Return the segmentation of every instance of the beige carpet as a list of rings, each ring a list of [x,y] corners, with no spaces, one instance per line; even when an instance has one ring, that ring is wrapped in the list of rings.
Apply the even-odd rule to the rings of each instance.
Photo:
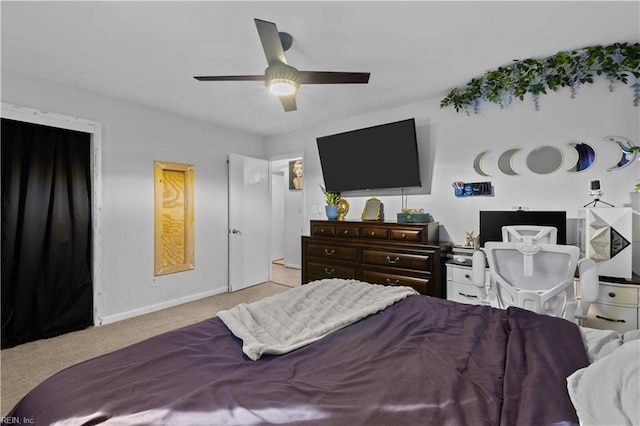
[[[240,303],[248,303],[291,289],[285,286],[269,282],[238,291],[210,297],[163,310],[114,323],[70,333],[57,337],[28,343],[0,351],[1,377],[1,408],[3,417],[29,391],[49,376],[65,368],[78,363],[132,344],[161,333],[199,322],[212,317],[220,310],[228,309]]]

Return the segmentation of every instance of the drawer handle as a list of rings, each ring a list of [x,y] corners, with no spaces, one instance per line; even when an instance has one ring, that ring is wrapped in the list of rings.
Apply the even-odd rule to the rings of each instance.
[[[395,259],[391,259],[388,255],[386,258],[388,262],[388,263],[392,264],[396,264],[400,259],[399,257],[395,257]]]
[[[376,232],[374,231],[370,233],[370,236],[373,237],[376,235]]]
[[[471,279],[471,278],[470,274],[466,273],[464,276],[465,278],[470,279]]]
[[[458,293],[459,295],[466,298],[476,298],[479,296],[474,295],[466,294],[459,292]]]
[[[325,233],[325,229],[323,227],[320,231],[320,233]]]
[[[390,278],[386,278],[387,284],[392,285],[399,285],[400,283],[401,282],[397,279],[396,278],[395,282],[391,282]]]
[[[624,323],[627,321],[623,319],[612,319],[608,318],[598,315],[596,315],[596,318],[604,320],[611,322],[615,322]]]
[[[328,250],[330,249],[324,249],[325,254],[328,256],[334,255],[335,251],[334,249]]]
[[[404,239],[406,238],[406,233],[402,233],[401,238]]]
[[[335,271],[335,270],[333,267],[330,271],[329,269],[325,267],[324,270],[327,275],[332,275]]]
[[[609,291],[608,296],[612,298],[616,297],[616,293],[612,292],[610,292]]]

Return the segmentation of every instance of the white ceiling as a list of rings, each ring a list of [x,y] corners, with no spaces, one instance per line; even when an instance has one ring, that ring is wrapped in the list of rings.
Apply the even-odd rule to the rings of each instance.
[[[472,78],[517,59],[540,57],[589,45],[640,40],[640,7],[637,1],[536,2],[428,1],[391,2],[373,1],[320,1],[250,2],[194,1],[22,2],[1,1],[1,66],[67,85],[123,99],[264,136],[284,133],[337,119],[430,99],[439,102],[453,87],[462,87]],[[368,85],[302,85],[298,95],[298,112],[284,112],[278,100],[270,96],[261,82],[199,82],[191,77],[198,75],[262,74],[267,64],[254,23],[254,17],[277,23],[279,30],[293,34],[294,44],[286,54],[289,64],[301,70],[372,72]]]

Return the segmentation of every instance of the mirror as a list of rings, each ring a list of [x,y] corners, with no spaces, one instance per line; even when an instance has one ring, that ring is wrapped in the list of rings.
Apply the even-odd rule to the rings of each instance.
[[[526,157],[526,164],[529,170],[530,170],[534,173],[544,175],[553,173],[559,170],[563,163],[563,155],[561,151],[553,146],[542,146],[532,150]]]
[[[574,165],[566,171],[573,172],[581,172],[586,170],[590,168],[595,163],[596,159],[596,154],[594,149],[589,145],[585,143],[579,142],[567,144],[576,150],[576,159]]]
[[[515,156],[521,150],[518,148],[514,148],[506,151],[502,153],[499,157],[497,161],[497,168],[504,174],[510,176],[516,176],[520,174],[513,169],[513,160]]]
[[[382,205],[381,201],[373,197],[366,201],[363,211],[361,216],[363,221],[376,221],[381,220],[382,216]]]
[[[345,217],[349,210],[349,203],[344,199],[342,198],[336,203],[337,211],[339,215],[337,220],[340,221],[344,221]]]
[[[485,158],[491,151],[485,151],[479,154],[478,154],[474,160],[473,167],[476,172],[477,173],[482,176],[488,177],[490,176],[483,168],[483,161]]]
[[[612,166],[607,169],[607,171],[612,171],[624,168],[633,163],[637,155],[636,151],[631,151],[631,147],[634,147],[633,143],[629,140],[623,137],[617,136],[608,136],[602,139],[617,145],[619,149],[619,154],[617,162]]]

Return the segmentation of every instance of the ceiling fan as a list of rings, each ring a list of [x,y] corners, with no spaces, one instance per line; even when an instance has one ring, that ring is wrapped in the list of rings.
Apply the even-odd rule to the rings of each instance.
[[[283,32],[278,32],[276,24],[258,19],[254,19],[261,42],[267,59],[268,65],[263,75],[213,76],[195,76],[194,78],[200,81],[264,81],[271,92],[279,97],[285,111],[293,111],[297,110],[296,96],[300,84],[367,84],[371,73],[351,72],[307,71],[301,71],[288,64],[284,52],[290,48],[293,42],[293,38],[290,34]]]

